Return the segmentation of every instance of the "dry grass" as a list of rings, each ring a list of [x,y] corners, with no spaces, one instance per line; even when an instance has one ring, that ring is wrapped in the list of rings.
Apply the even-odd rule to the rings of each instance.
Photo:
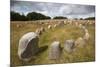
[[[60,63],[67,63],[80,62],[84,62],[95,61],[95,26],[93,25],[87,25],[86,27],[89,31],[91,37],[89,41],[88,41],[86,46],[83,48],[76,48],[78,49],[74,52],[70,53],[64,52],[62,49],[62,52],[61,57],[57,60],[49,60],[48,57],[48,52],[49,46],[55,39],[60,41],[61,42],[61,46],[63,49],[63,45],[66,39],[76,39],[81,36],[83,36],[84,32],[83,34],[82,30],[75,26],[71,25],[66,25],[59,27],[58,27],[48,30],[41,35],[39,41],[39,47],[48,46],[48,47],[45,51],[40,53],[33,57],[35,59],[32,59],[32,60],[28,62],[24,62],[19,59],[17,53],[19,40],[21,37],[23,35],[28,32],[33,32],[37,29],[35,28],[41,27],[41,25],[40,25],[36,23],[26,23],[22,22],[22,23],[12,21],[11,24],[11,36],[10,34],[11,38],[11,65],[30,65],[45,64],[49,64],[53,63],[51,64]],[[44,25],[42,26],[44,27],[46,28],[48,26]],[[16,26],[20,24],[20,25],[22,26],[18,27]]]

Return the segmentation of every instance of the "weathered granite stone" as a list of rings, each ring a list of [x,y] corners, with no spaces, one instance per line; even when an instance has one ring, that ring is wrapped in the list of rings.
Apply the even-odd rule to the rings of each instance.
[[[54,60],[59,58],[60,56],[61,49],[60,44],[60,42],[59,41],[55,41],[50,45],[49,52],[49,59],[50,59]]]
[[[64,49],[65,51],[70,53],[71,51],[72,53],[75,43],[74,45],[74,40],[72,39],[70,40],[66,40],[64,45]]]
[[[18,53],[19,58],[24,61],[29,61],[30,60],[32,56],[36,54],[38,50],[38,43],[39,39],[37,34],[33,32],[28,32],[30,33],[27,33],[21,37],[20,41],[19,39]]]

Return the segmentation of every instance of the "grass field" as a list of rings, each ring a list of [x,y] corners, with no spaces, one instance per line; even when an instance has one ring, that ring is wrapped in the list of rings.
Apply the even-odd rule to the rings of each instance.
[[[41,47],[48,46],[46,50],[42,52],[41,52],[35,56],[34,55],[34,59],[32,59],[32,60],[28,62],[24,62],[20,60],[17,54],[18,48],[19,40],[24,34],[29,32],[33,32],[38,28],[42,26],[46,28],[47,28],[47,25],[42,25],[35,23],[24,23],[24,21],[19,21],[17,22],[11,21],[11,26],[10,30],[11,29],[10,33],[11,41],[11,65],[34,65],[45,64],[66,63],[84,62],[96,61],[95,60],[95,25],[86,25],[86,27],[88,30],[90,35],[90,39],[89,40],[84,48],[77,48],[77,50],[75,52],[69,53],[62,51],[61,56],[57,61],[48,59],[48,50],[50,45],[55,39],[61,42],[61,46],[63,49],[63,45],[65,41],[65,40],[69,39],[73,39],[75,40],[79,37],[83,36],[84,34],[82,30],[78,27],[77,27],[74,25],[66,25],[68,24],[58,27],[47,30],[44,32],[43,33],[40,37],[39,40],[39,47]],[[22,25],[18,27],[17,25],[21,24],[19,25]]]

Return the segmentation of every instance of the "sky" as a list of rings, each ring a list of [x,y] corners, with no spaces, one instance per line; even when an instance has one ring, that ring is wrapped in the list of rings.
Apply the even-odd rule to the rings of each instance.
[[[53,3],[49,2],[51,3],[47,2],[41,2],[27,1],[17,1],[11,0],[11,6],[10,4],[11,8],[11,11],[19,12],[21,14],[25,14],[26,15],[30,12],[36,12],[44,14],[44,15],[52,17],[52,18],[56,16],[63,16],[69,18],[84,18],[91,17],[95,17],[95,6],[93,5],[83,5],[75,4],[61,3]]]

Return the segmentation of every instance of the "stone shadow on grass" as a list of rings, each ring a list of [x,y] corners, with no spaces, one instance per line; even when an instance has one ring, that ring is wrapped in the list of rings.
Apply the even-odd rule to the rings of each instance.
[[[45,51],[46,49],[47,51],[48,46],[43,46],[42,48],[41,46],[36,54],[37,55]]]

